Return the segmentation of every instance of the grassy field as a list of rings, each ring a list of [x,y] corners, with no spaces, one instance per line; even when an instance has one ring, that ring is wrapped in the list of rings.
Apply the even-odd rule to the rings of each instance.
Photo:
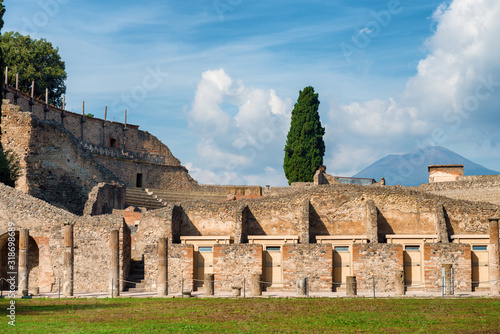
[[[8,325],[7,309],[9,300],[0,300],[0,307],[3,315],[0,325],[0,333],[267,333],[331,333],[335,332],[378,333],[500,333],[500,299],[292,299],[194,299],[119,298],[115,299],[37,299],[16,301],[16,328]]]

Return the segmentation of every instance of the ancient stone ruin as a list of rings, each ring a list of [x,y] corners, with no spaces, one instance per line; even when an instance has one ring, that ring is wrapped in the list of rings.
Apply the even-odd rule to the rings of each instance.
[[[305,291],[305,285],[312,292],[345,291],[349,294],[371,290],[401,294],[407,291],[441,291],[443,287],[443,270],[451,278],[452,291],[464,293],[482,289],[498,296],[500,287],[498,219],[500,211],[497,200],[500,180],[493,177],[476,179],[459,176],[457,180],[413,187],[390,186],[370,179],[356,180],[334,177],[319,169],[312,184],[299,184],[292,187],[224,186],[199,185],[162,142],[137,126],[84,116],[50,106],[9,86],[5,86],[2,110],[2,145],[18,155],[23,173],[15,189],[0,184],[0,277],[8,278],[10,274],[8,245],[10,234],[15,235],[16,261],[15,281],[20,296],[61,290],[68,297],[77,292],[108,292],[116,297],[125,290],[150,291],[163,295],[183,290],[187,295],[196,290],[206,293],[231,292],[237,296],[245,286],[254,296],[266,291]],[[456,198],[465,189],[469,189],[468,198]],[[474,201],[474,190],[481,196]]]

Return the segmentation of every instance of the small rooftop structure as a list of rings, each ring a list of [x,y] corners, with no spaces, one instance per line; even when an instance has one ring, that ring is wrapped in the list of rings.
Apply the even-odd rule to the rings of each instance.
[[[456,181],[460,177],[464,175],[464,165],[458,164],[449,164],[445,165],[428,165],[429,177],[429,183],[440,182],[445,182]]]

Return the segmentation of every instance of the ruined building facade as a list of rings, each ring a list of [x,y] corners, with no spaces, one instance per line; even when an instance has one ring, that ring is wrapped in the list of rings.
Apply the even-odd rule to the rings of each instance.
[[[197,183],[189,175],[187,171],[172,154],[168,147],[154,136],[140,129],[135,125],[113,122],[67,111],[46,104],[6,85],[4,91],[6,98],[2,106],[2,144],[4,149],[13,151],[19,158],[22,174],[16,185],[17,189],[77,214],[82,214],[88,195],[95,186],[102,182],[109,183],[113,182],[130,187],[145,187],[189,190],[197,187]]]
[[[500,286],[498,220],[500,208],[496,203],[474,202],[442,196],[420,188],[388,187],[381,183],[362,186],[331,181],[327,184],[265,189],[244,187],[243,195],[249,190],[264,197],[229,201],[213,200],[179,201],[148,212],[124,211],[123,187],[139,187],[190,192],[205,189],[237,193],[240,188],[199,186],[165,145],[153,136],[135,126],[87,117],[48,106],[6,86],[7,99],[2,106],[2,144],[20,157],[23,174],[15,190],[0,184],[0,275],[5,278],[9,271],[8,246],[10,233],[15,235],[19,270],[16,278],[20,290],[36,288],[41,292],[56,291],[60,281],[65,294],[76,292],[123,291],[132,275],[131,267],[139,260],[144,264],[143,283],[145,291],[174,292],[204,289],[205,274],[214,274],[215,292],[224,292],[260,276],[264,289],[279,291],[294,290],[298,279],[308,277],[311,291],[341,291],[346,288],[347,277],[357,277],[358,290],[371,290],[374,283],[376,291],[395,292],[402,279],[407,290],[436,292],[440,290],[442,268],[453,269],[455,292],[485,290],[497,295]],[[132,220],[125,220],[127,212],[136,214]]]

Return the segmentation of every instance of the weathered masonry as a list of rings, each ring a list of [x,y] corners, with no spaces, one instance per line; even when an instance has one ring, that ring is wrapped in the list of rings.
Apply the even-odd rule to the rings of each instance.
[[[377,291],[394,292],[401,272],[407,290],[440,292],[442,268],[453,268],[454,291],[467,292],[481,289],[493,291],[498,278],[495,270],[499,255],[497,250],[498,238],[491,234],[490,218],[497,215],[499,208],[494,205],[458,201],[408,190],[401,187],[368,187],[337,185],[318,187],[279,197],[274,196],[242,202],[216,203],[201,202],[169,207],[148,213],[142,220],[134,237],[133,257],[144,255],[147,271],[145,279],[147,289],[156,290],[156,265],[154,239],[167,236],[169,242],[168,259],[169,291],[179,291],[182,280],[186,289],[203,289],[205,274],[214,274],[216,291],[230,291],[231,287],[243,285],[243,278],[249,283],[253,275],[261,275],[264,289],[281,290],[294,290],[297,279],[308,277],[312,291],[343,291],[348,276],[357,276],[358,290],[371,290],[374,276]]]
[[[29,260],[19,262],[19,293],[27,290],[32,293],[56,291],[60,283],[63,293],[107,291],[116,295],[127,288],[126,281],[131,281],[131,267],[137,265],[137,258],[144,261],[143,283],[145,290],[162,294],[190,290],[205,289],[205,277],[213,277],[215,293],[225,292],[243,285],[244,279],[248,287],[258,276],[261,288],[276,291],[295,291],[297,280],[308,278],[311,291],[343,291],[350,276],[356,276],[359,291],[372,289],[374,276],[377,292],[396,292],[401,274],[407,290],[440,291],[442,269],[454,271],[454,291],[465,292],[482,289],[498,295],[499,263],[498,206],[461,201],[408,190],[400,187],[365,187],[350,185],[320,186],[285,195],[243,201],[215,202],[203,201],[181,205],[173,205],[146,213],[136,226],[129,227],[120,216],[108,215],[79,217],[11,188],[0,185],[0,259],[1,277],[7,277],[7,252],[6,243],[9,224],[15,225],[17,240],[24,235],[18,251]]]
[[[9,86],[4,86],[4,99],[2,107],[2,144],[4,149],[13,151],[19,158],[22,174],[15,187],[20,190],[77,214],[81,214],[88,196],[92,189],[101,182],[113,182],[131,187],[147,187],[178,190],[190,190],[199,186],[190,176],[187,171],[173,155],[169,148],[148,132],[142,131],[135,125],[110,121],[87,116],[67,111],[47,104]]]

